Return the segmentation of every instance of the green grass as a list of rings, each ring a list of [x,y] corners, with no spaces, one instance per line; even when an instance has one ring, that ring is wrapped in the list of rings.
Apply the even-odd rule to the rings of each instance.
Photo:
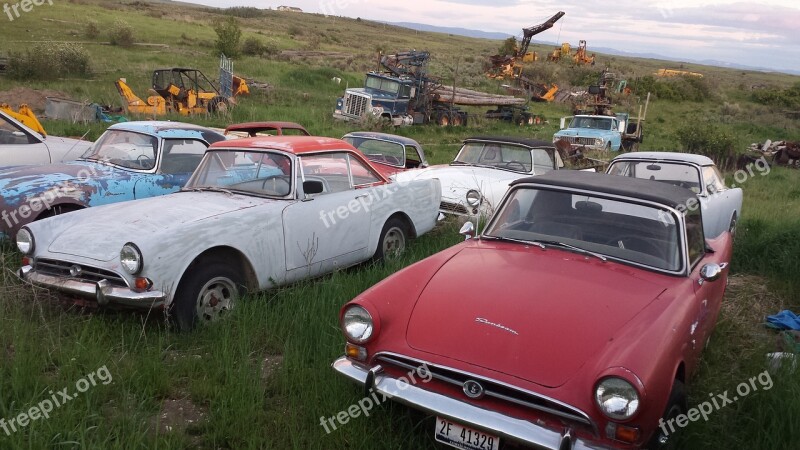
[[[10,419],[105,364],[114,383],[96,387],[9,437],[0,428],[0,448],[314,448],[387,449],[432,447],[431,424],[390,403],[328,435],[319,424],[320,417],[332,416],[360,399],[360,390],[334,374],[329,363],[341,354],[344,343],[336,321],[340,306],[396,270],[460,241],[455,224],[449,224],[413,242],[408,256],[389,265],[364,265],[318,279],[247,297],[229,319],[209,328],[182,335],[168,330],[162,318],[128,313],[99,313],[58,306],[46,293],[21,286],[12,275],[20,257],[6,244],[0,251],[0,418]],[[235,72],[272,86],[240,100],[230,117],[168,117],[222,128],[230,122],[257,120],[289,120],[299,122],[315,134],[337,137],[360,128],[358,124],[335,122],[331,116],[335,101],[347,86],[361,86],[364,72],[373,69],[378,45],[390,50],[427,49],[434,55],[430,70],[451,83],[456,64],[458,85],[491,92],[502,92],[500,82],[483,77],[483,59],[496,51],[501,42],[411,31],[361,20],[269,11],[263,18],[240,20],[246,37],[254,36],[282,50],[314,50],[343,53],[347,56],[243,57],[235,61]],[[745,199],[733,264],[736,275],[712,340],[689,390],[690,407],[764,371],[764,354],[775,349],[775,334],[761,327],[765,315],[800,306],[800,282],[795,268],[800,257],[800,171],[775,168],[766,176],[755,175],[742,184]],[[40,7],[0,28],[4,51],[21,51],[37,40],[88,41],[81,35],[90,17],[103,31],[121,16],[135,29],[136,41],[164,46],[135,46],[127,50],[103,44],[105,33],[84,45],[92,56],[93,78],[15,81],[0,76],[0,92],[15,87],[58,90],[75,99],[122,106],[112,81],[124,76],[138,95],[145,97],[153,69],[176,66],[197,67],[215,79],[217,59],[211,52],[215,36],[210,25],[219,15],[209,10],[172,3],[155,4],[81,0]],[[751,85],[791,86],[798,77],[689,65],[685,69],[702,72],[712,88],[713,99],[705,102],[651,100],[642,150],[679,150],[678,132],[688,123],[711,121],[734,136],[738,151],[766,139],[800,139],[796,120],[787,119],[781,111],[751,102]],[[800,411],[798,374],[774,375],[775,388],[749,396],[676,434],[678,448],[793,448],[798,439],[797,417]],[[464,137],[480,134],[526,136],[549,141],[569,107],[565,104],[532,104],[550,123],[524,128],[475,117],[467,128],[409,127],[394,131],[422,142],[430,163],[450,162]],[[598,55],[595,72],[606,66],[630,81],[674,63]],[[192,423],[163,419],[186,428],[156,434],[161,409],[179,400],[197,410]],[[99,136],[107,125],[43,121],[50,134]],[[548,65],[540,60],[532,67],[564,87],[584,72],[568,64]],[[722,102],[739,104],[741,113],[722,115]],[[264,361],[282,360],[268,378],[263,377]],[[621,99],[634,114],[636,98]],[[534,45],[541,56],[551,48]],[[343,78],[340,86],[330,81],[333,76]]]

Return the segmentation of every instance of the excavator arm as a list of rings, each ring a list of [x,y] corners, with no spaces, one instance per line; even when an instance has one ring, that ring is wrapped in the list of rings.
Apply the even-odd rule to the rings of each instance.
[[[47,136],[45,130],[31,109],[25,104],[20,104],[18,111],[13,111],[9,104],[2,103],[0,105],[0,109],[7,114],[21,123],[44,136]]]
[[[523,29],[523,39],[519,50],[517,53],[517,57],[523,56],[527,53],[532,37],[553,27],[558,20],[565,15],[565,12],[560,11],[543,23],[526,28]]]

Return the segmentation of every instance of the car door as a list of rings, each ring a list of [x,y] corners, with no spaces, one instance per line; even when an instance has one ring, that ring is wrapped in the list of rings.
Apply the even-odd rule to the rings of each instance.
[[[301,180],[315,180],[323,183],[323,192],[292,204],[283,210],[283,221],[287,272],[299,271],[311,276],[327,272],[365,260],[371,252],[368,246],[371,228],[371,211],[365,199],[371,195],[371,186],[382,181],[375,172],[349,153],[344,151],[305,155],[300,157]]]
[[[724,256],[722,252],[716,253],[712,251],[707,247],[703,230],[701,209],[697,208],[686,212],[686,224],[689,259],[692,265],[690,278],[694,291],[693,305],[688,340],[688,346],[694,357],[690,363],[690,371],[694,367],[710,335],[720,310],[726,284],[729,261],[723,261]],[[700,273],[707,264],[719,264],[724,266],[723,276],[715,281],[704,280]]]
[[[199,164],[208,146],[204,141],[193,139],[165,139],[163,143],[159,167],[156,173],[144,174],[137,179],[135,186],[135,198],[145,198],[172,193],[181,189],[186,183]]]
[[[42,140],[16,124],[8,120],[2,115],[0,115],[0,167],[4,167],[17,165],[40,164],[48,164],[52,162],[48,148]]]
[[[715,166],[702,166],[703,190],[703,194],[700,199],[704,204],[704,221],[708,221],[705,228],[707,237],[714,238],[729,228],[731,219],[734,212],[739,208],[736,204],[737,192],[726,187],[721,175]]]

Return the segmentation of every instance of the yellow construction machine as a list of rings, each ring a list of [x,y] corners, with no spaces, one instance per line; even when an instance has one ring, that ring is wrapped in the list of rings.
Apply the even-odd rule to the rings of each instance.
[[[537,61],[538,55],[534,52],[528,51],[532,37],[553,27],[556,21],[557,21],[566,14],[562,10],[554,15],[543,23],[523,29],[523,38],[520,45],[516,46],[514,54],[510,55],[495,55],[490,57],[492,67],[487,73],[487,77],[498,79],[517,77],[521,72],[523,67],[521,63]]]
[[[683,70],[667,69],[659,69],[654,75],[661,77],[689,76],[700,78],[704,76],[702,73],[687,71]]]
[[[235,96],[249,94],[249,89],[244,79],[234,76],[227,92],[223,92],[199,70],[190,68],[171,68],[157,70],[153,72],[150,94],[146,101],[137,96],[129,86],[123,77],[115,82],[118,91],[125,101],[128,112],[132,114],[142,114],[155,116],[170,113],[178,113],[182,115],[191,115],[224,112],[235,103]]]
[[[0,110],[23,124],[29,128],[36,131],[46,137],[46,133],[44,128],[36,116],[27,104],[20,104],[18,111],[14,111],[11,106],[5,103],[0,103]]]

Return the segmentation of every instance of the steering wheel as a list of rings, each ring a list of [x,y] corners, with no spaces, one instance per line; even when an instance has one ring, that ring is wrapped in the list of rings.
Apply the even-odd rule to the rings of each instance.
[[[511,165],[515,165],[519,167],[521,172],[527,172],[528,170],[526,166],[522,163],[518,161],[514,160],[513,160],[504,164],[505,167],[511,169]]]
[[[647,239],[634,235],[622,235],[624,236],[619,236],[606,242],[605,245],[614,246],[631,250],[651,255],[651,256],[660,257],[663,255],[663,249]]]
[[[151,159],[147,156],[148,155],[142,154],[137,157],[136,161],[139,166],[145,169],[148,168],[145,164],[145,160],[146,161]]]
[[[274,192],[278,195],[285,195],[289,192],[291,185],[288,175],[272,175],[263,179],[262,186],[262,190],[267,190],[266,185],[270,180],[273,180],[273,188],[274,186],[274,180],[279,180],[286,183],[286,191],[280,191],[276,189],[270,189],[270,191]]]

